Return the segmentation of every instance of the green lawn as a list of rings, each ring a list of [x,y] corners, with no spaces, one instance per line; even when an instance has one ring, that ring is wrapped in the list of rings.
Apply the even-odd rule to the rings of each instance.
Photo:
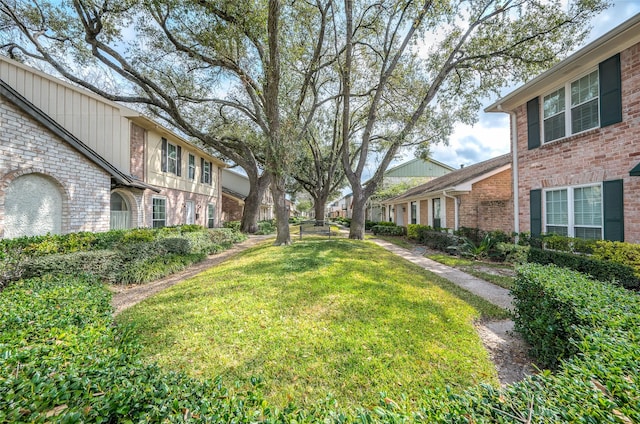
[[[497,273],[482,271],[480,268],[497,271],[501,269],[513,271],[513,266],[500,263],[480,262],[465,258],[451,255],[442,253],[444,254],[433,254],[427,255],[427,257],[441,263],[461,270],[476,277],[492,283],[501,287],[508,289],[512,287],[515,277],[508,275],[501,275]]]
[[[237,381],[238,389],[248,389],[251,376],[263,377],[266,397],[281,407],[291,398],[301,402],[314,402],[333,394],[341,406],[372,405],[379,397],[379,391],[400,404],[404,393],[408,402],[421,395],[422,389],[449,386],[459,390],[480,382],[497,383],[495,371],[473,327],[473,321],[481,317],[505,317],[505,312],[371,243],[343,239],[302,241],[286,247],[258,246],[223,264],[169,289],[122,313],[118,318],[120,324],[131,324],[141,337],[146,356],[168,369],[183,370],[196,377],[222,376],[227,385]]]

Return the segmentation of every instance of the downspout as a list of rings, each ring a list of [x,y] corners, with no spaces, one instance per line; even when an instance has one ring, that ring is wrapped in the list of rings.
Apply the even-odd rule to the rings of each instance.
[[[519,222],[519,196],[518,173],[518,155],[517,148],[518,144],[517,123],[517,116],[515,112],[509,112],[510,118],[512,145],[512,171],[513,191],[514,229],[516,233],[520,233]],[[518,237],[516,234],[516,244],[518,241]]]
[[[457,231],[459,226],[459,209],[458,198],[447,194],[446,190],[443,190],[442,193],[445,197],[446,198],[450,198],[454,200],[454,231]],[[445,206],[445,214],[446,212],[446,204]]]

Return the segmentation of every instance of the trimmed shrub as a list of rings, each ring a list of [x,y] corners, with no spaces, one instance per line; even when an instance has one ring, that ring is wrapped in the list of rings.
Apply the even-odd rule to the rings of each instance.
[[[635,244],[631,243],[606,241],[601,240],[597,241],[593,251],[593,257],[598,259],[611,261],[628,266],[634,269],[636,276],[640,277],[640,244]]]
[[[574,271],[553,266],[543,266],[536,264],[529,264],[518,269],[518,274],[512,289],[516,311],[514,319],[515,328],[532,347],[532,353],[539,362],[546,367],[557,368],[563,360],[570,358],[579,351],[579,342],[585,333],[595,329],[629,330],[637,327],[640,323],[640,298],[615,285],[594,281],[582,274]]]
[[[125,263],[123,267],[117,275],[117,282],[124,284],[139,284],[159,279],[177,272],[181,271],[191,264],[201,261],[207,256],[201,252],[200,254],[189,254],[185,255],[177,254],[167,254],[136,261]]]
[[[169,237],[167,238],[163,238],[158,241],[158,243],[167,253],[172,254],[186,255],[192,252],[190,240],[182,237]]]
[[[527,261],[544,265],[551,264],[570,269],[589,275],[595,279],[605,282],[610,282],[614,281],[628,289],[633,289],[637,290],[640,286],[640,281],[634,272],[634,269],[628,266],[614,262],[596,259],[585,256],[562,252],[538,249],[539,248],[530,248]]]
[[[374,235],[395,236],[402,236],[406,234],[406,228],[401,226],[375,225],[377,226],[372,227],[372,231]]]
[[[423,232],[426,231],[432,230],[431,226],[426,225],[416,224],[408,224],[407,227],[407,237],[410,239],[415,240],[419,240]]]
[[[523,264],[527,262],[530,247],[516,244],[501,242],[496,244],[495,248],[498,256],[502,261],[508,262],[514,264]]]
[[[102,250],[104,251],[96,251],[76,252],[65,254],[54,254],[50,255],[33,257],[25,261],[22,265],[22,278],[28,278],[37,277],[49,274],[75,275],[84,273],[93,275],[103,281],[112,283],[117,281],[119,271],[123,266],[122,256],[119,252]]]
[[[269,220],[265,221],[262,221],[258,222],[258,230],[255,234],[263,235],[272,234],[276,232],[276,227],[274,222]]]

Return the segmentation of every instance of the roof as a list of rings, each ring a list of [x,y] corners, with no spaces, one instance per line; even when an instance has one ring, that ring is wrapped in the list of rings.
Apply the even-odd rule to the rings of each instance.
[[[246,199],[246,196],[241,194],[226,187],[222,186],[222,193],[223,195],[227,195],[243,201]]]
[[[510,153],[453,171],[445,175],[413,188],[400,195],[386,201],[383,203],[394,203],[412,198],[427,196],[431,194],[440,193],[444,191],[459,192],[466,192],[471,190],[471,185],[476,182],[487,178],[511,167],[512,157]]]
[[[425,159],[415,158],[406,162],[390,168],[385,172],[384,176],[399,176],[403,177],[424,176],[417,174],[421,171],[430,163],[438,167],[448,171],[453,171],[455,168],[430,158]],[[423,175],[426,176],[441,176],[439,175]],[[410,172],[402,172],[406,170]]]
[[[604,60],[640,42],[640,13],[623,23],[587,45],[538,76],[495,102],[486,108],[484,112],[506,112],[511,111],[535,97],[558,86],[560,82],[579,77],[584,71],[595,66]]]
[[[6,98],[13,104],[50,131],[86,157],[96,165],[110,175],[115,180],[117,184],[143,189],[159,190],[151,185],[140,182],[133,177],[122,172],[94,151],[28,100],[16,91],[4,81],[0,79],[0,94]]]

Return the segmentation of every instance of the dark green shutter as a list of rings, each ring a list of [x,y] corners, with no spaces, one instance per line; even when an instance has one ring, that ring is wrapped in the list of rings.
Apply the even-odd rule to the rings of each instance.
[[[209,162],[209,183],[212,187],[213,183],[213,169],[212,162]]]
[[[203,183],[204,183],[204,162],[205,164],[204,158],[201,158],[200,171],[201,169],[200,182]]]
[[[600,109],[600,126],[605,127],[622,121],[622,105],[621,82],[621,74],[620,55],[618,54],[598,64],[599,65]]]
[[[181,158],[182,160],[181,153],[181,146],[177,146],[177,157],[176,170],[176,174],[177,176],[181,176]]]
[[[542,196],[541,198],[542,189],[530,190],[530,217],[531,237],[539,237],[542,232]]]
[[[536,148],[540,146],[540,118],[539,99],[537,97],[527,102],[527,116],[528,138],[528,149],[530,150]]]
[[[623,184],[623,180],[603,181],[603,199],[604,221],[604,239],[612,241],[624,241],[624,217]]]
[[[161,147],[161,171],[163,172],[167,172],[167,140],[164,138],[162,138],[161,141],[162,142]]]

